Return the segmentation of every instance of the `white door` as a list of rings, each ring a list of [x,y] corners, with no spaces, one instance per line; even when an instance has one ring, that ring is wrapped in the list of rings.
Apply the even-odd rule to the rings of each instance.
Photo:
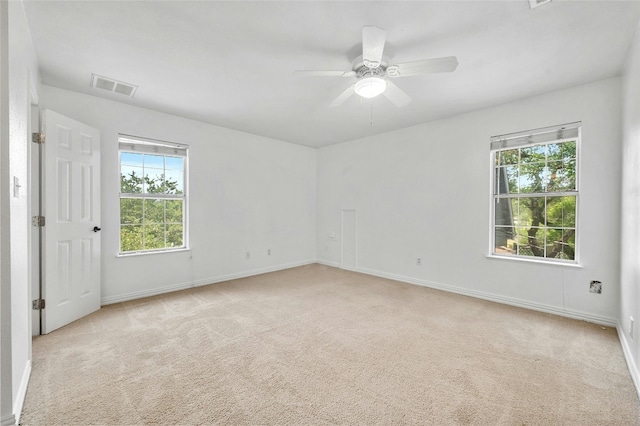
[[[100,134],[98,130],[46,109],[42,118],[46,140],[43,151],[43,214],[45,218],[43,241],[43,297],[46,306],[42,311],[43,335],[100,309]]]
[[[356,210],[346,209],[342,211],[341,227],[342,229],[341,236],[342,234],[341,255],[341,269],[356,270]]]

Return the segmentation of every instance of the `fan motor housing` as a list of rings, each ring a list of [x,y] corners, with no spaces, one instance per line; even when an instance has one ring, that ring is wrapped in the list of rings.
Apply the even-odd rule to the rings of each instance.
[[[386,56],[383,56],[379,66],[375,68],[371,68],[366,66],[363,61],[362,55],[354,59],[352,69],[356,74],[357,78],[360,79],[365,77],[374,76],[385,77],[389,61]]]
[[[361,66],[355,70],[355,71],[358,78],[368,77],[375,76],[383,77],[386,73],[386,68],[383,64],[376,68],[370,68],[364,65]]]

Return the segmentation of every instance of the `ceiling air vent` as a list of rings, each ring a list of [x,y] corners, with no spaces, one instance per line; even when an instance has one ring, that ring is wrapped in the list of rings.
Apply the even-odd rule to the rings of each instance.
[[[551,2],[551,0],[529,0],[531,10],[537,7]]]
[[[94,74],[92,74],[91,85],[92,87],[105,90],[116,93],[131,97],[133,97],[137,89],[137,86]]]

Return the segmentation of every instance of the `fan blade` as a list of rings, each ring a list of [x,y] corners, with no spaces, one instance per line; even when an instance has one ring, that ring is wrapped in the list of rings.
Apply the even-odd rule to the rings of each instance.
[[[387,85],[386,89],[383,93],[384,96],[392,102],[392,103],[398,107],[403,107],[410,103],[412,100],[406,93],[399,88],[393,83],[387,80]]]
[[[363,50],[363,64],[369,68],[378,68],[381,62],[386,38],[386,33],[383,29],[373,26],[366,26],[362,28]]]
[[[298,75],[315,76],[339,77],[351,77],[357,74],[353,71],[340,71],[318,70],[298,70],[293,73]]]
[[[352,85],[349,87],[338,96],[330,105],[330,107],[337,107],[341,105],[349,98],[355,93],[354,90],[354,86]]]
[[[450,56],[452,57],[447,57],[423,60],[392,65],[387,68],[387,75],[390,77],[400,77],[431,73],[450,72],[454,71],[458,65],[457,57]]]

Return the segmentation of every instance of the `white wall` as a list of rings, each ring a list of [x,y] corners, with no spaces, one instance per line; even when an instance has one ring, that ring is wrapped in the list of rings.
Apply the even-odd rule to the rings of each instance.
[[[107,303],[184,287],[201,284],[315,261],[316,201],[316,153],[313,149],[206,124],[178,117],[47,86],[41,86],[41,105],[101,130],[102,146],[101,168],[102,190],[102,300]],[[118,257],[119,182],[117,137],[120,133],[189,144],[189,216],[191,251],[126,257]],[[251,252],[251,259],[246,259],[245,252]],[[269,248],[272,256],[266,256]]]
[[[321,262],[338,265],[340,261],[340,210],[348,207],[357,209],[357,267],[360,271],[399,279],[613,325],[617,318],[619,298],[619,232],[621,112],[620,79],[614,78],[556,92],[376,136],[320,149],[318,153],[318,256]],[[489,136],[560,124],[575,121],[583,121],[580,173],[580,244],[582,268],[489,258],[490,162]],[[594,279],[604,282],[602,295],[588,293],[589,282]],[[327,238],[332,231],[338,234],[337,241]],[[416,257],[423,258],[423,266],[416,266]]]
[[[621,306],[619,320],[619,334],[635,384],[640,393],[640,343],[638,329],[640,317],[640,263],[640,23],[629,51],[622,84],[623,92],[623,118],[622,178],[621,277]],[[635,318],[634,335],[630,335],[630,317]]]
[[[2,240],[3,251],[2,256],[10,255],[9,264],[5,272],[5,264],[3,260],[2,291],[3,300],[2,355],[10,347],[11,377],[5,377],[5,359],[3,358],[2,390],[11,392],[11,411],[7,412],[8,407],[4,404],[6,396],[3,392],[2,419],[3,425],[18,421],[30,372],[31,340],[29,302],[30,298],[28,257],[29,253],[28,181],[29,123],[31,99],[37,100],[38,72],[37,60],[32,44],[22,3],[15,1],[6,3],[8,46],[6,70],[8,74],[7,90],[4,94],[8,95],[7,107],[8,111],[7,123],[3,125],[3,132],[8,129],[8,151],[6,147],[7,140],[3,134],[3,174],[2,203],[3,227]],[[15,195],[11,189],[14,177],[18,178],[21,186],[19,194]],[[5,338],[5,332],[11,336],[9,343]],[[5,295],[10,298],[10,307],[6,302]],[[8,238],[9,250],[5,253]]]

